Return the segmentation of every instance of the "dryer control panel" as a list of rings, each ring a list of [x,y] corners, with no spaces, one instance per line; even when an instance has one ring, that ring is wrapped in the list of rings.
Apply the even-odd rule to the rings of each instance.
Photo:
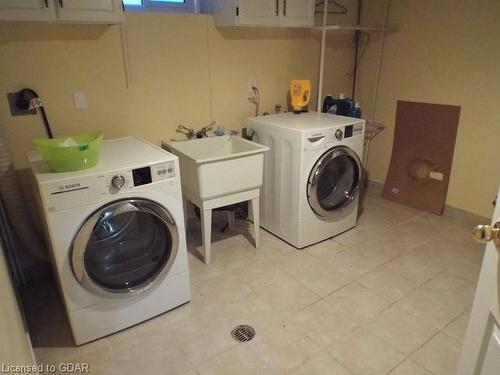
[[[151,184],[162,183],[166,186],[174,186],[178,181],[174,161],[170,161],[131,169],[119,170],[107,173],[74,178],[43,184],[41,193],[45,198],[45,202],[49,211],[71,208],[93,203],[108,196],[123,193],[133,193],[134,189],[139,189],[144,188]]]
[[[134,187],[145,185],[150,183],[175,177],[174,165],[173,161],[168,163],[155,165],[138,168],[132,170],[132,178]]]
[[[175,178],[176,175],[174,161],[156,164],[113,173],[108,175],[99,176],[103,181],[109,193],[116,193],[120,191],[128,190],[153,183]]]

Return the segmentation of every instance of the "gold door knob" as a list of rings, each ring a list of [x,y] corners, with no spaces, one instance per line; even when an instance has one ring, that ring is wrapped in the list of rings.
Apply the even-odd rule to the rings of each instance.
[[[478,225],[472,229],[472,233],[473,237],[477,242],[484,243],[493,240],[496,246],[500,246],[500,221],[494,224],[493,226],[489,225]]]

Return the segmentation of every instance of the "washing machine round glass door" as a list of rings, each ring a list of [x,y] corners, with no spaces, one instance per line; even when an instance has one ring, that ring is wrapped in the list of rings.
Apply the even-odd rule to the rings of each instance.
[[[315,213],[321,217],[327,218],[337,215],[339,211],[347,207],[356,197],[359,191],[359,187],[362,177],[362,167],[360,159],[354,151],[345,146],[339,146],[331,149],[324,153],[318,160],[313,167],[308,180],[307,192],[307,196],[310,206]]]
[[[80,228],[74,239],[71,254],[71,259],[74,275],[83,286],[95,292],[109,294],[138,293],[144,291],[159,282],[168,271],[176,257],[179,240],[179,234],[177,226],[172,216],[164,207],[152,201],[143,199],[128,199],[113,202],[101,208],[89,216]]]

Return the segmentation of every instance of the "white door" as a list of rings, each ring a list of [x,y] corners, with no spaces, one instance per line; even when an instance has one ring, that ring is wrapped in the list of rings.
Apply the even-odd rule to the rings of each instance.
[[[477,226],[474,231],[476,238],[487,242],[482,266],[466,335],[459,364],[458,375],[464,375],[480,374],[485,375],[500,375],[500,310],[499,306],[500,300],[500,224],[500,190],[491,226]]]
[[[116,23],[123,22],[123,12],[121,0],[56,0],[58,20],[70,22],[91,22]]]
[[[0,0],[0,21],[50,21],[55,19],[54,7],[52,0]]]
[[[279,0],[238,0],[238,21],[239,25],[269,26],[278,26],[279,4],[280,6]]]
[[[281,0],[280,13],[280,18],[279,22],[281,26],[298,27],[310,27],[314,26],[314,20],[315,0]]]

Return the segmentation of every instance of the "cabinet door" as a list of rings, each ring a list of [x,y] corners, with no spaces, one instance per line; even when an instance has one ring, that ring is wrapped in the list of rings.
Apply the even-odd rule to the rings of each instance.
[[[279,0],[238,0],[238,21],[239,25],[266,26],[278,26],[279,24],[278,20],[279,8]]]
[[[0,21],[53,21],[55,18],[54,8],[52,0],[0,0]]]
[[[315,0],[280,0],[281,2],[279,22],[281,26],[296,27],[310,27],[314,26],[314,20]]]
[[[124,21],[122,4],[121,0],[56,0],[58,21],[67,22],[91,22],[114,23],[119,23]]]

